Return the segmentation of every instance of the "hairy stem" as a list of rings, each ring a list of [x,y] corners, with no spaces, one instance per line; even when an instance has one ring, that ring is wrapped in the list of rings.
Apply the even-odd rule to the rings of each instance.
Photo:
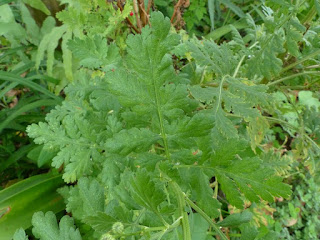
[[[228,239],[225,234],[221,231],[219,226],[215,224],[212,220],[207,214],[203,212],[201,208],[200,208],[195,204],[186,196],[185,195],[185,199],[188,204],[197,212],[206,220],[215,231],[221,239],[222,240],[228,240]]]
[[[179,213],[182,218],[181,220],[183,232],[183,239],[186,240],[191,240],[191,235],[189,221],[187,212],[184,211],[184,207],[186,206],[186,202],[184,196],[185,195],[182,191],[179,186],[176,182],[170,182],[170,184],[177,197],[178,203]]]

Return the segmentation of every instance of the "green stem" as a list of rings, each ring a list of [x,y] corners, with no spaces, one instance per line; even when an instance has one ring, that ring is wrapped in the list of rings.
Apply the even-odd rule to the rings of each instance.
[[[219,226],[215,224],[209,216],[205,213],[195,204],[186,196],[185,195],[185,199],[188,204],[197,212],[207,221],[219,236],[221,239],[222,240],[228,240],[228,239],[225,234],[221,231]]]
[[[318,49],[318,50],[310,54],[295,62],[289,65],[281,70],[280,74],[285,72],[293,68],[303,62],[311,58],[320,54],[320,49]]]
[[[191,235],[189,221],[187,212],[184,211],[184,207],[186,206],[186,202],[184,196],[185,195],[182,191],[179,186],[176,182],[170,182],[171,186],[177,197],[179,212],[180,216],[182,216],[181,223],[182,223],[183,235],[183,239],[186,240],[191,240]]]
[[[165,231],[167,228],[163,226],[159,227],[146,227],[143,229],[142,230],[129,233],[123,233],[116,236],[118,237],[122,237],[129,236],[140,235],[141,233],[148,232],[163,231]]]
[[[316,14],[316,11],[315,2],[313,6],[308,13],[302,21],[302,25],[303,23],[304,25],[309,23],[311,20],[312,22],[312,20]],[[313,1],[318,1],[316,0],[315,0]]]
[[[218,192],[218,181],[216,177],[215,183],[214,194],[214,198],[216,198],[217,200]]]
[[[268,83],[267,86],[270,86],[275,85],[282,82],[287,80],[290,79],[300,76],[311,74],[320,74],[320,71],[307,71],[299,73],[284,77],[275,81]]]
[[[161,240],[164,235],[169,232],[172,231],[172,230],[178,228],[176,227],[180,225],[180,221],[182,220],[182,216],[180,217],[165,229],[159,234],[158,240]]]
[[[221,106],[221,99],[222,93],[223,83],[225,79],[226,76],[224,76],[221,81],[219,87],[219,93],[217,103],[217,107],[215,112],[217,113],[219,109]]]
[[[165,195],[166,193],[167,200],[169,205],[171,205],[171,201],[170,198],[169,193],[166,186],[164,188]],[[178,237],[179,239],[177,229],[175,229],[175,233],[178,240]],[[173,215],[172,218],[173,222],[175,222],[175,219]]]
[[[243,56],[242,57],[239,62],[237,66],[233,75],[234,79],[235,78],[242,64],[242,63],[244,60],[246,56],[245,55]]]
[[[157,84],[154,83],[154,87],[155,97],[156,105],[159,119],[161,135],[162,138],[164,143],[165,152],[167,159],[171,159],[169,151],[167,137],[165,132],[164,125],[163,116],[160,110],[161,108],[160,98],[159,93],[157,88]],[[153,79],[155,79],[154,77]]]

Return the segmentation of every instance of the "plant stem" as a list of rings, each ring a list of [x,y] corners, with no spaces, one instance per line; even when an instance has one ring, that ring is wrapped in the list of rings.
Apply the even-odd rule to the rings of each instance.
[[[163,236],[164,235],[169,232],[173,230],[173,229],[177,229],[175,228],[180,225],[180,221],[182,220],[182,216],[180,217],[165,229],[161,232],[163,233],[160,233],[158,239],[161,240]]]
[[[320,54],[320,49],[318,49],[318,50],[310,54],[295,62],[289,65],[281,70],[280,74],[285,72],[293,68],[297,65],[311,58]]]
[[[169,151],[167,137],[164,129],[164,125],[163,116],[160,110],[161,109],[160,102],[160,98],[157,88],[156,90],[156,85],[153,87],[155,87],[154,92],[155,90],[156,102],[157,109],[159,120],[160,126],[161,136],[163,140],[165,151],[166,156],[169,161],[171,159]]]
[[[127,16],[126,20],[129,25],[134,29],[136,33],[141,33],[141,31],[136,28],[132,23],[128,17]],[[117,1],[117,5],[121,11],[122,13],[123,9],[119,0]]]
[[[315,2],[313,6],[308,13],[302,21],[302,25],[303,23],[304,25],[310,23],[308,22],[312,21],[313,17],[316,15],[316,11]],[[316,1],[318,0],[313,0]]]
[[[237,66],[233,75],[234,79],[235,78],[242,64],[242,63],[244,60],[246,56],[245,55],[243,56],[242,57],[239,62]]]
[[[181,6],[183,2],[182,0],[179,0],[174,7],[174,12],[173,13],[170,22],[171,20],[171,24],[173,24],[173,20],[174,20],[178,10]]]
[[[225,234],[221,231],[219,226],[215,224],[209,216],[205,213],[195,204],[186,196],[185,195],[185,199],[188,204],[197,212],[207,221],[219,236],[221,239],[222,240],[228,240],[228,239]]]
[[[133,0],[133,4],[134,12],[136,17],[137,25],[139,29],[140,33],[142,29],[142,27],[139,16],[138,7],[137,0]]]
[[[282,82],[287,80],[290,79],[300,76],[311,74],[320,74],[320,71],[307,71],[299,73],[284,77],[275,81],[268,83],[267,86],[270,86],[275,85]]]
[[[183,239],[186,240],[191,240],[191,235],[189,221],[187,212],[184,211],[184,207],[186,206],[186,202],[184,196],[186,195],[182,191],[179,186],[176,182],[170,182],[170,184],[177,197],[179,212],[179,213],[182,217],[181,221],[182,225],[183,233]]]
[[[218,182],[217,177],[215,181],[214,184],[215,182],[214,194],[214,198],[218,199],[217,198],[218,194]]]

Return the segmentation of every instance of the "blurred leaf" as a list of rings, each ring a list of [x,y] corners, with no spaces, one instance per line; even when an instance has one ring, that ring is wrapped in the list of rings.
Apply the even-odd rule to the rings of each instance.
[[[49,10],[46,6],[44,2],[41,0],[21,0],[26,4],[27,4],[32,7],[39,10],[48,15],[50,15],[50,11]]]
[[[1,214],[0,223],[1,240],[11,240],[16,229],[21,228],[25,229],[31,227],[31,218],[35,212],[41,210],[46,211],[50,210],[55,212],[59,212],[65,208],[62,198],[55,190],[64,184],[61,175],[50,173],[48,174],[38,175],[19,182],[1,191],[0,192],[0,210]]]
[[[215,30],[214,29],[214,25],[215,9],[215,0],[208,0],[208,10],[210,18],[211,26],[211,31]]]
[[[18,229],[15,233],[13,237],[13,240],[28,240],[28,238],[23,228],[19,228],[21,229]]]

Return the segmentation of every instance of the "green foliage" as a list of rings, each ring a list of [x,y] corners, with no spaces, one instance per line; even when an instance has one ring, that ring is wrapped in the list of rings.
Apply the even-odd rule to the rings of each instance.
[[[60,175],[50,173],[30,177],[0,191],[0,212],[1,216],[0,223],[1,239],[12,239],[14,233],[15,233],[14,238],[21,239],[26,239],[23,230],[31,227],[31,219],[34,213],[41,210],[48,211],[52,211],[56,213],[64,209],[63,198],[55,191],[64,184]],[[21,228],[16,233],[15,232],[17,228]]]
[[[80,235],[79,230],[75,228],[73,219],[68,216],[64,216],[60,221],[58,226],[56,218],[54,212],[48,212],[44,215],[41,211],[34,214],[32,221],[34,227],[32,231],[35,236],[40,239],[46,240],[55,239],[76,240],[80,240],[82,239]]]
[[[202,218],[215,218],[219,216],[221,205],[209,185],[212,178],[216,179],[216,189],[220,186],[230,204],[243,209],[245,199],[259,203],[261,198],[273,202],[273,196],[289,197],[291,188],[282,182],[282,178],[275,175],[275,171],[267,166],[249,147],[245,134],[235,131],[235,123],[229,119],[227,112],[233,112],[240,115],[246,122],[262,115],[254,108],[259,104],[266,104],[266,86],[257,84],[251,85],[244,79],[229,75],[238,67],[236,61],[232,72],[216,59],[212,59],[208,69],[222,78],[217,88],[202,88],[198,85],[191,86],[188,80],[174,70],[170,53],[179,43],[179,35],[170,32],[170,21],[160,13],[153,13],[151,17],[152,28],[145,27],[140,35],[129,36],[127,42],[127,53],[121,61],[105,51],[101,57],[98,48],[118,50],[111,45],[107,46],[96,37],[88,37],[84,40],[70,41],[69,46],[75,55],[82,56],[83,76],[78,82],[70,85],[65,90],[67,97],[63,103],[47,115],[46,121],[28,126],[28,134],[39,144],[58,150],[58,155],[54,157],[52,165],[57,168],[64,164],[64,173],[63,177],[66,182],[79,182],[76,186],[63,188],[60,192],[64,197],[67,205],[67,210],[73,214],[74,218],[90,226],[95,232],[91,238],[96,238],[106,233],[115,237],[138,234],[144,239],[154,236],[178,239],[182,237],[189,240],[191,236],[188,213],[192,212],[186,202],[189,198],[196,203]],[[88,79],[87,74],[89,67],[105,66],[108,62],[115,67],[108,71],[105,76]],[[208,46],[214,51],[232,53],[225,44],[221,48],[208,41]],[[231,222],[235,225],[251,220],[242,215],[235,216]],[[195,59],[201,65],[205,64],[203,58],[205,51],[199,49]],[[112,230],[119,221],[125,227],[119,231]],[[207,109],[198,108],[203,100],[207,102]],[[223,236],[222,232],[214,225],[218,235]],[[230,153],[229,144],[235,145]],[[88,56],[87,52],[95,52]]]
[[[274,206],[276,211],[272,214],[274,219],[270,220],[269,228],[273,229],[277,234],[277,239],[315,239],[319,238],[320,230],[320,222],[317,216],[317,212],[319,208],[319,186],[315,183],[313,178],[309,176],[305,176],[301,173],[295,180],[296,187],[293,192],[292,197],[287,201],[282,201],[281,199],[277,206]]]
[[[72,52],[75,58],[79,59],[81,66],[93,69],[102,67],[103,66],[106,72],[105,66],[109,66],[109,71],[116,62],[118,57],[119,59],[118,52],[118,48],[114,45],[108,46],[106,40],[102,37],[95,35],[93,39],[89,37],[85,37],[81,39],[76,38],[75,40],[69,42],[68,47]]]
[[[19,229],[15,232],[15,233],[13,237],[13,240],[28,240],[28,238],[26,234],[22,228],[21,228]]]
[[[1,156],[9,156],[0,169],[6,169],[18,160],[28,158],[40,167],[50,164],[61,171],[66,185],[57,192],[63,196],[68,214],[59,220],[52,212],[34,214],[32,231],[35,238],[46,239],[213,239],[239,239],[318,238],[318,220],[307,217],[313,208],[303,205],[318,188],[319,172],[319,113],[318,74],[320,49],[319,40],[318,1],[264,1],[246,0],[186,1],[179,8],[180,1],[154,1],[149,18],[142,20],[150,0],[138,3],[139,14],[132,12],[135,2],[70,0],[60,0],[65,8],[52,17],[41,1],[21,1],[7,5],[8,1],[0,1],[0,44],[5,47],[4,54],[0,55],[1,81],[0,95],[5,108],[0,112],[0,130],[6,134],[1,142],[5,143]],[[292,168],[299,173],[304,166],[314,181],[307,182],[310,192],[306,193],[299,186],[294,188],[295,194],[299,195],[299,201],[285,202],[291,193],[290,186],[282,182],[283,176],[290,177],[286,182],[295,183],[296,172],[291,175]],[[10,107],[12,99],[6,93],[21,86],[24,96],[20,96],[17,106]],[[46,18],[42,24],[35,20],[25,4],[31,5],[44,13]],[[32,235],[31,230],[18,229],[13,238],[24,239]],[[33,123],[27,130],[37,147],[21,134],[27,125]],[[189,38],[187,34],[201,36],[210,32],[206,39]],[[156,8],[172,18],[171,22],[159,12],[151,12]],[[1,216],[8,214],[9,207],[0,209]],[[24,139],[22,148],[15,145],[17,139]],[[175,32],[173,26],[179,29],[184,27],[188,31]],[[139,17],[144,27],[140,32]],[[311,202],[312,207],[317,209],[316,202]],[[61,104],[59,93],[65,98]],[[45,73],[50,76],[36,75]],[[32,221],[29,214],[26,219]]]

